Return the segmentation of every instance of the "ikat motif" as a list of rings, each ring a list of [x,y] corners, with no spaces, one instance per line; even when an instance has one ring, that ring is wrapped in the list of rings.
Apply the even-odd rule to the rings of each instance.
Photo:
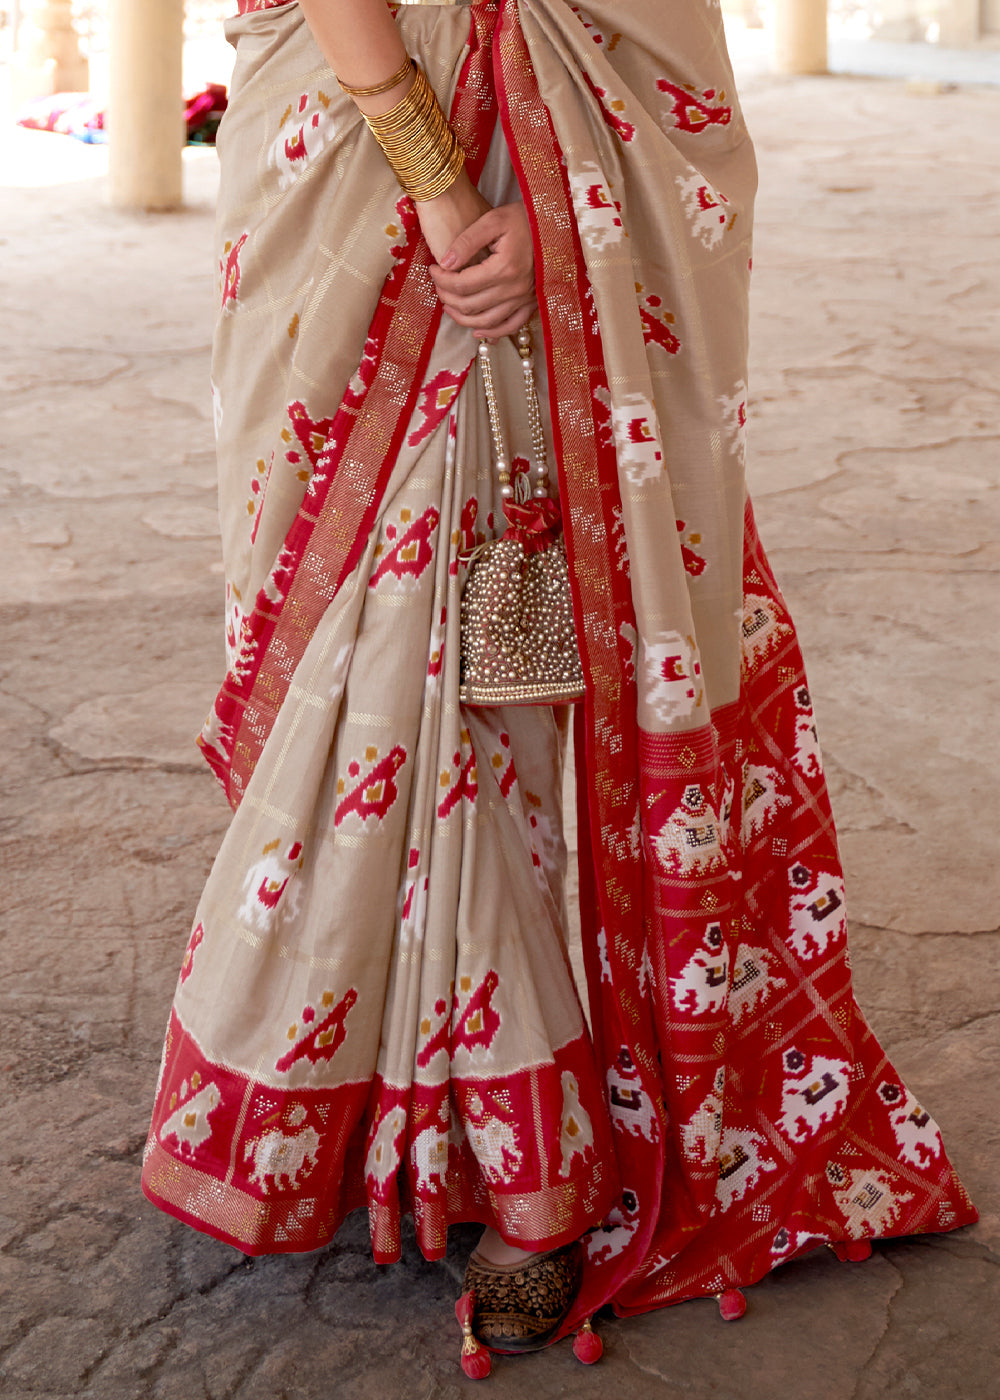
[[[889,1065],[850,993],[846,902],[813,711],[792,621],[760,546],[742,482],[747,436],[746,298],[754,170],[714,5],[664,7],[541,0],[400,10],[405,40],[431,73],[479,178],[500,110],[509,145],[506,178],[516,177],[534,233],[553,438],[589,693],[576,718],[584,950],[592,1021],[589,1032],[563,954],[562,721],[546,709],[460,710],[456,625],[465,554],[496,528],[487,425],[469,337],[439,315],[415,216],[318,56],[296,6],[244,0],[232,102],[221,134],[220,309],[213,374],[220,462],[229,672],[201,742],[236,811],[183,955],[144,1169],[144,1189],[163,1208],[251,1253],[311,1249],[329,1240],[348,1210],[367,1208],[377,1260],[399,1257],[401,1213],[411,1211],[423,1253],[439,1258],[452,1220],[488,1221],[530,1248],[585,1237],[587,1267],[573,1322],[609,1299],[624,1314],[746,1284],[816,1244],[955,1227],[976,1218],[928,1112]],[[497,371],[514,404],[520,373],[512,355]],[[250,82],[266,39],[268,84]],[[527,451],[524,425],[514,427],[513,459]],[[374,211],[359,239],[354,211]]]

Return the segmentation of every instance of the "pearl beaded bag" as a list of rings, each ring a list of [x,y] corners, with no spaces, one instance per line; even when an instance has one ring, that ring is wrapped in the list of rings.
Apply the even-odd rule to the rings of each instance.
[[[574,620],[569,573],[559,505],[549,494],[546,447],[535,381],[530,330],[526,326],[516,337],[523,372],[533,455],[532,485],[524,474],[512,485],[493,377],[489,343],[480,343],[479,359],[493,439],[494,455],[508,527],[504,534],[460,557],[469,567],[461,600],[460,651],[461,657],[460,700],[467,705],[558,704],[579,700],[585,691]]]

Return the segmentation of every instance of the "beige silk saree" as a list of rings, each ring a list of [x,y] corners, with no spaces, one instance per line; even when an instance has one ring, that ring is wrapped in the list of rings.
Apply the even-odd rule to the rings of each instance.
[[[161,1207],[250,1253],[312,1249],[328,1241],[349,1209],[367,1207],[376,1259],[398,1258],[400,1213],[411,1211],[423,1253],[442,1256],[449,1222],[480,1219],[530,1248],[586,1237],[585,1283],[566,1329],[606,1300],[625,1313],[743,1285],[815,1245],[953,1228],[976,1218],[932,1120],[901,1082],[859,1013],[851,992],[843,884],[810,703],[793,626],[758,542],[745,492],[747,302],[754,165],[713,0],[404,6],[397,15],[406,45],[424,66],[490,199],[522,197],[534,232],[544,370],[588,696],[576,712],[581,894],[590,1030],[578,1002],[565,951],[561,717],[544,706],[471,710],[458,705],[458,610],[467,550],[502,530],[473,337],[441,316],[414,212],[313,42],[296,4],[251,3],[229,27],[238,55],[230,107],[220,132],[219,315],[214,364],[230,669],[200,742],[236,810],[195,917],[172,1012],[144,1169],[144,1190]],[[515,454],[528,446],[513,351],[496,355]]]

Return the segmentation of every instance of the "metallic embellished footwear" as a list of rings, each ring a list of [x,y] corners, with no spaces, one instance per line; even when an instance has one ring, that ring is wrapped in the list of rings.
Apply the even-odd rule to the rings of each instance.
[[[570,1244],[521,1262],[505,1265],[491,1263],[476,1251],[471,1256],[464,1279],[463,1292],[475,1295],[472,1328],[475,1336],[493,1351],[509,1353],[526,1352],[542,1348],[554,1337],[569,1311],[579,1285],[582,1266],[582,1248],[578,1240]]]

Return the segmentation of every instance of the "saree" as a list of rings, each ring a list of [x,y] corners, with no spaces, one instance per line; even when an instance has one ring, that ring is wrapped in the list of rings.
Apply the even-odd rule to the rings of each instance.
[[[810,698],[793,624],[758,539],[745,487],[747,307],[755,169],[715,3],[528,0],[398,7],[403,41],[424,67],[489,199],[522,198],[533,234],[547,402],[587,693],[575,716],[581,922],[589,1014],[578,1001],[565,947],[562,714],[543,707],[466,708],[459,704],[459,606],[467,552],[502,529],[474,338],[441,315],[414,211],[314,43],[296,4],[248,0],[228,30],[238,49],[231,102],[220,133],[219,314],[213,363],[230,668],[199,742],[235,811],[194,920],[171,1015],[142,1176],[145,1193],[166,1211],[250,1253],[312,1250],[328,1242],[349,1210],[367,1208],[375,1260],[397,1259],[404,1212],[426,1257],[443,1256],[450,1222],[480,1220],[529,1250],[585,1239],[584,1283],[563,1331],[609,1301],[621,1315],[743,1286],[815,1246],[950,1229],[977,1219],[932,1119],[893,1069],[852,998],[843,880]],[[516,464],[529,445],[513,352],[495,358]]]

